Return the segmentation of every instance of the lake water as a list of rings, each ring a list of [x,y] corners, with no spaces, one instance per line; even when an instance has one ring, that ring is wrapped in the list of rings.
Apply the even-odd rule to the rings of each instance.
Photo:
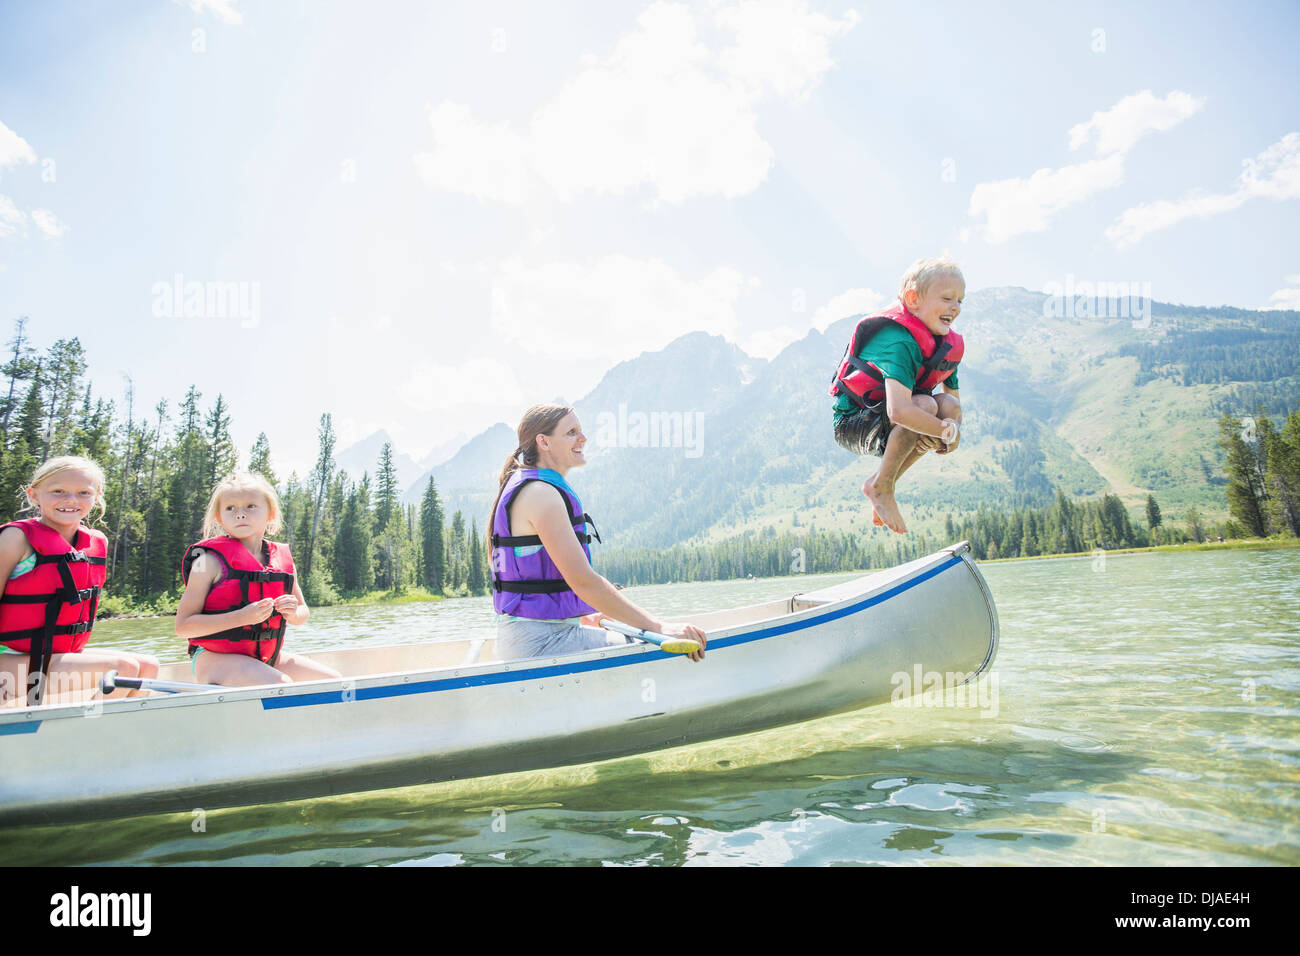
[[[251,808],[209,811],[201,833],[188,813],[81,825],[0,830],[0,859],[21,859],[38,847],[41,862],[56,864],[590,864],[594,865],[829,864],[1300,864],[1300,549],[1182,553],[1156,553],[983,565],[1002,620],[1001,647],[981,707],[884,706],[757,734],[593,765]],[[295,649],[432,640],[493,632],[487,598],[432,604],[314,610],[312,624],[293,632]],[[788,594],[794,582],[787,578],[645,587],[628,591],[636,602],[663,614],[746,604]],[[106,622],[95,629],[98,641],[180,659],[184,655],[168,620]],[[797,591],[851,578],[852,574],[798,579]]]

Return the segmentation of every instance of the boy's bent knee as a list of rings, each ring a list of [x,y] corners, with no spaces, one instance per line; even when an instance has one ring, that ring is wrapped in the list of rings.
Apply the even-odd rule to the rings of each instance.
[[[936,414],[939,406],[934,397],[930,395],[913,395],[913,401],[916,406],[927,413],[932,415]]]

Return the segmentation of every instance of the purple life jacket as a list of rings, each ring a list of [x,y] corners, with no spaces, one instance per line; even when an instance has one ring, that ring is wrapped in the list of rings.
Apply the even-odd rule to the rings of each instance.
[[[502,491],[493,519],[491,566],[494,610],[498,613],[533,619],[562,619],[582,616],[595,610],[572,591],[546,551],[538,535],[511,536],[508,509],[519,490],[529,481],[543,481],[558,489],[564,500],[576,535],[589,562],[591,558],[589,544],[593,534],[599,543],[600,537],[590,516],[584,513],[580,501],[564,483],[561,475],[549,469],[519,469],[512,474]],[[516,556],[515,547],[540,547],[539,551],[523,556]],[[587,533],[587,523],[591,523],[592,534]]]

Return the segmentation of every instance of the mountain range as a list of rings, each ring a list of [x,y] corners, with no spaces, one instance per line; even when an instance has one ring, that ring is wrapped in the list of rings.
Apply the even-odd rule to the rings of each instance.
[[[899,482],[898,497],[911,529],[941,532],[945,516],[1049,502],[1057,488],[1076,498],[1117,493],[1138,521],[1149,493],[1175,521],[1192,506],[1208,517],[1226,516],[1217,421],[1220,415],[1286,414],[1300,398],[1300,312],[1196,307],[1115,299],[1063,299],[1011,286],[971,292],[955,327],[967,343],[959,375],[964,417],[962,447],[951,457],[925,457]],[[812,330],[767,362],[718,337],[696,332],[614,367],[575,405],[589,440],[588,465],[571,477],[608,545],[660,547],[794,527],[842,528],[880,536],[859,488],[876,461],[861,460],[834,443],[827,386],[858,317],[846,316],[822,331]],[[498,472],[516,442],[513,425],[497,424],[466,441],[452,457],[428,469],[410,484],[403,500],[417,502],[432,476],[449,515],[459,509],[482,526],[496,492]]]

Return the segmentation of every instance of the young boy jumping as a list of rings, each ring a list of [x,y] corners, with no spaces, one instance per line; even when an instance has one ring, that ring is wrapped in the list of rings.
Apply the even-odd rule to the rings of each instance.
[[[861,488],[873,505],[873,522],[901,534],[908,531],[894,496],[896,480],[927,451],[950,455],[959,445],[961,413],[956,370],[964,350],[963,340],[950,328],[960,312],[966,284],[958,266],[946,257],[917,259],[902,277],[898,304],[881,313],[860,319],[830,388],[834,402],[834,434],[839,445],[856,454],[882,457],[880,466]],[[941,383],[944,394],[930,394]]]

